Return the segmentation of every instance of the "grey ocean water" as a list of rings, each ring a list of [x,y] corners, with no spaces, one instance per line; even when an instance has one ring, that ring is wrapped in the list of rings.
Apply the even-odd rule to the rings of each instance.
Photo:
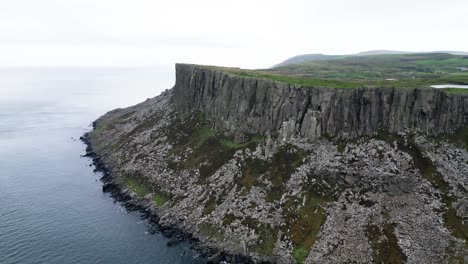
[[[0,264],[22,263],[199,263],[204,261],[196,260],[188,244],[181,244],[175,247],[166,247],[168,239],[159,234],[151,235],[147,233],[147,224],[138,213],[129,213],[101,191],[100,174],[93,173],[90,159],[79,157],[84,153],[85,145],[77,139],[88,129],[91,122],[104,113],[115,108],[128,106],[154,96],[174,84],[173,71],[169,68],[120,69],[0,69]]]

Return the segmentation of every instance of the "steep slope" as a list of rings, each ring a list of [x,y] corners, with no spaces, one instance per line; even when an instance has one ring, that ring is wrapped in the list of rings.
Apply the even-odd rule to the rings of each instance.
[[[173,89],[133,107],[111,111],[96,121],[94,130],[85,136],[89,152],[106,172],[104,190],[115,192],[159,218],[157,223],[165,229],[174,228],[199,240],[201,245],[226,253],[212,256],[211,260],[243,263],[249,261],[283,263],[446,263],[467,260],[468,226],[462,222],[468,211],[468,165],[467,95],[450,94],[432,89],[339,89],[308,87],[236,75],[222,68],[177,64],[176,69],[176,83]]]
[[[394,88],[332,89],[321,87],[310,87],[305,89],[301,86],[267,80],[234,76],[219,70],[193,65],[177,64],[176,69],[178,77],[174,89],[174,100],[177,108],[182,111],[197,110],[204,112],[214,122],[217,129],[238,133],[259,134],[280,132],[282,139],[299,133],[302,137],[312,139],[325,135],[349,138],[374,134],[379,129],[387,130],[392,133],[412,131],[433,135],[444,133],[452,133],[465,125],[468,118],[468,95],[451,94],[435,89],[400,89]]]

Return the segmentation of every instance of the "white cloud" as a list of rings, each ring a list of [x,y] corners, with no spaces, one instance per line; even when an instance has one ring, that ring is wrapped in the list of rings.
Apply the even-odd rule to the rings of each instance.
[[[177,61],[208,64],[215,64],[248,67],[268,67],[290,56],[305,53],[347,53],[373,49],[387,49],[421,51],[436,50],[468,50],[468,35],[464,33],[468,27],[468,20],[464,19],[468,4],[466,0],[448,0],[443,2],[434,0],[392,1],[364,0],[254,1],[240,0],[236,1],[206,0],[193,1],[117,0],[17,0],[0,2],[0,66],[111,66],[168,65]]]

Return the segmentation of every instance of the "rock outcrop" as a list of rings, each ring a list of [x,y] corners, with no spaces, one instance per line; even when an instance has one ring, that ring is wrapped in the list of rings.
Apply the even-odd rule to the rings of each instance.
[[[307,138],[312,139],[325,135],[347,138],[376,134],[377,130],[386,130],[392,133],[405,131],[419,132],[432,136],[454,132],[468,123],[468,95],[450,94],[436,89],[424,88],[392,88],[333,89],[322,87],[303,87],[275,81],[238,76],[219,69],[196,65],[176,64],[176,83],[174,87],[174,97],[176,108],[181,111],[190,111],[197,109],[204,112],[215,124],[218,129],[230,132],[242,132],[252,134],[281,132],[284,136],[289,137],[295,134]]]
[[[103,189],[125,198],[132,207],[144,208],[147,214],[151,214],[164,234],[193,239],[203,246],[224,254],[213,253],[208,259],[213,262],[246,263],[468,263],[466,210],[468,202],[468,128],[463,128],[467,119],[467,96],[447,94],[434,89],[334,89],[301,87],[272,81],[237,76],[216,68],[179,64],[177,68],[177,80],[174,88],[132,107],[113,110],[96,120],[94,130],[85,136],[89,152],[106,171]]]

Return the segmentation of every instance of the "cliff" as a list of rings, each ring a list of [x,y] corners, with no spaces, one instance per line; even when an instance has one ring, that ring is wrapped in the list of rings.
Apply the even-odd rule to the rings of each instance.
[[[287,137],[294,135],[312,139],[325,135],[349,138],[367,135],[375,135],[378,130],[386,130],[392,133],[412,131],[434,136],[446,133],[453,133],[468,123],[468,95],[447,93],[436,89],[424,88],[382,88],[336,89],[321,87],[304,87],[268,80],[237,76],[219,69],[187,64],[176,64],[176,83],[174,87],[174,98],[177,109],[181,111],[201,110],[215,123],[216,128],[227,131],[241,132],[251,134],[280,132]]]
[[[84,136],[89,156],[93,157],[97,166],[104,171],[103,190],[111,192],[129,208],[139,208],[152,217],[158,230],[176,239],[191,239],[211,263],[337,263],[463,263],[468,261],[468,230],[466,220],[468,216],[468,155],[467,96],[450,94],[432,89],[336,89],[321,87],[303,87],[261,78],[241,77],[236,70],[202,66],[177,64],[176,86],[156,97],[131,107],[110,111],[95,121],[93,130]]]

